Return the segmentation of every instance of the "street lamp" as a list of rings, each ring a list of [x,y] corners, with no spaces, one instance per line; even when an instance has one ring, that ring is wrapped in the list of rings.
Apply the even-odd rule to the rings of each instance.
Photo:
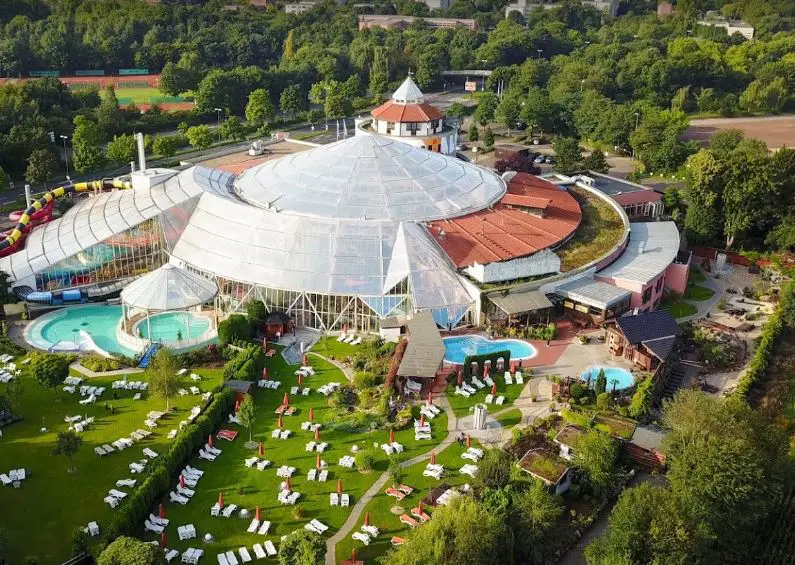
[[[482,81],[481,90],[484,91],[485,91],[485,72],[482,76]],[[488,61],[484,59],[480,62],[484,64],[484,67],[488,62]]]
[[[640,114],[639,112],[635,112],[634,114],[636,118],[636,125],[635,130],[637,130],[639,126],[639,118]]]
[[[541,49],[537,49],[537,52],[538,54],[540,60],[542,57],[543,50]]]
[[[213,109],[217,112],[218,136],[219,142],[219,146],[221,143],[221,132],[220,128],[221,122],[221,115],[223,111],[221,108],[217,108]]]
[[[475,164],[477,164],[478,160],[478,147],[473,147],[473,149],[472,150],[475,155]]]
[[[63,143],[63,149],[66,171],[66,181],[70,180],[69,169],[69,162],[68,155],[66,147],[66,142],[68,138],[66,135],[59,135]]]

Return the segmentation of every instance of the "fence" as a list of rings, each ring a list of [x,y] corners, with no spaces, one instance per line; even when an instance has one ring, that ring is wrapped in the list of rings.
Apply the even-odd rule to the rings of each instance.
[[[75,76],[104,76],[105,72],[104,70],[75,70]]]
[[[706,258],[713,261],[717,259],[718,254],[722,253],[726,255],[728,263],[748,267],[753,263],[739,253],[706,246],[692,245],[687,246],[691,252],[695,255],[702,258]]]
[[[145,68],[128,68],[126,69],[119,69],[119,76],[138,75],[149,75],[149,70]]]

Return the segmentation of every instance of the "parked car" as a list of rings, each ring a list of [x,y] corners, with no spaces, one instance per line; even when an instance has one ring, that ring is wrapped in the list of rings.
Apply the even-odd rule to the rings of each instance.
[[[544,162],[544,156],[540,155],[534,159],[534,163],[536,164],[540,164]]]
[[[553,162],[553,158],[550,156],[546,156],[544,159],[544,163],[548,164],[552,164]]]

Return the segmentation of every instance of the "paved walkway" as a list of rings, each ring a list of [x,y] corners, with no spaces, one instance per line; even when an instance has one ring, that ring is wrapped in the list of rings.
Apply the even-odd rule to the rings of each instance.
[[[380,493],[389,479],[389,471],[383,473],[353,506],[349,515],[342,527],[326,541],[326,548],[325,565],[337,565],[336,554],[336,545],[350,533],[358,524],[365,507],[374,497]],[[445,410],[448,417],[448,436],[429,451],[400,463],[401,467],[406,468],[429,459],[431,452],[439,453],[454,442],[458,428],[458,421],[445,395],[434,398],[434,403]]]
[[[145,369],[135,368],[128,368],[108,371],[100,372],[95,372],[83,366],[78,362],[74,362],[70,367],[85,376],[91,378],[105,377],[129,375],[139,373],[143,373]]]
[[[323,355],[319,353],[313,352],[310,350],[307,355],[312,355],[316,356],[333,365],[340,370],[349,381],[353,382],[353,374],[350,369],[344,366],[337,361]]]
[[[685,322],[696,321],[706,317],[707,314],[713,309],[724,294],[724,289],[716,283],[710,274],[705,273],[705,280],[696,284],[710,288],[714,292],[713,296],[706,300],[701,301],[689,300],[684,301],[696,307],[698,311],[693,315],[677,319],[680,324]]]

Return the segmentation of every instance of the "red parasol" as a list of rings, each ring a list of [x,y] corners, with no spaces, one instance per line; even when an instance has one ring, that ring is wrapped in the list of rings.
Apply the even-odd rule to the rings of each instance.
[[[258,445],[258,455],[259,457],[263,457],[264,455],[264,445],[262,441],[260,441]]]
[[[308,362],[307,355],[305,354],[303,354],[302,359],[302,366],[308,366]]]
[[[364,519],[364,524],[365,526],[369,526],[370,524],[370,511],[366,512]]]
[[[268,342],[267,341],[267,337],[263,337],[262,347],[263,351],[267,350],[267,346]]]
[[[342,480],[340,479],[338,479],[337,484],[337,491],[338,495],[341,495],[342,493]]]
[[[314,408],[310,408],[309,413],[309,418],[310,422],[314,422],[315,417],[314,414]]]
[[[238,399],[235,404],[235,413],[238,413],[240,409],[240,402]]]
[[[282,404],[286,406],[289,406],[289,397],[288,393],[285,392]]]
[[[321,469],[322,465],[321,463],[320,454],[317,454],[316,457],[316,469]]]
[[[185,488],[185,479],[183,475],[180,475],[179,478],[179,483],[180,487]],[[162,504],[161,506],[161,511],[162,509]],[[163,517],[162,515],[161,518]]]
[[[224,501],[223,494],[221,493],[219,493],[218,504],[219,508],[222,509],[224,508]]]
[[[432,451],[431,454],[430,458],[431,464],[435,465],[436,463],[436,458],[435,451]]]
[[[356,561],[356,550],[354,549],[352,549],[351,556],[351,560],[354,564]]]
[[[285,487],[288,492],[291,492],[291,482],[290,477],[287,477],[285,483]]]
[[[466,447],[469,448],[471,447],[471,438],[468,434],[466,437]]]
[[[433,399],[432,392],[429,392],[428,395],[427,404],[430,405],[428,406],[433,405]]]
[[[283,427],[283,422],[282,417],[280,414],[277,421],[277,427],[280,429],[284,428]]]
[[[496,383],[494,383],[491,388],[491,395],[493,396],[497,394]]]
[[[421,499],[418,504],[418,509],[420,514],[422,514],[423,510],[423,504]]]
[[[483,376],[484,378],[488,376],[488,369],[489,369],[488,365],[484,364]]]
[[[320,432],[318,427],[316,427],[314,431],[314,437],[315,441],[319,441],[320,439]]]
[[[394,431],[395,430],[391,429],[389,435],[389,442],[390,444],[395,442],[394,435]]]
[[[348,328],[348,324],[346,323],[343,324],[342,332],[343,334],[347,334]]]
[[[460,386],[463,382],[463,374],[462,370],[459,370],[458,374],[457,383]]]
[[[208,443],[209,447],[213,447],[213,437],[211,434],[208,438]]]
[[[261,522],[260,506],[256,506],[255,515],[255,519],[257,522]]]
[[[424,427],[425,425],[425,418],[424,414],[421,414],[420,423],[420,427]]]
[[[298,385],[301,386],[303,385],[303,374],[300,374],[299,372],[298,379]]]
[[[165,509],[162,503],[159,506],[159,518],[164,519],[166,515],[165,513]]]
[[[167,542],[166,533],[164,532],[161,533],[160,547],[164,549],[167,548]]]
[[[263,380],[267,380],[268,376],[267,366],[263,368],[262,376]]]

